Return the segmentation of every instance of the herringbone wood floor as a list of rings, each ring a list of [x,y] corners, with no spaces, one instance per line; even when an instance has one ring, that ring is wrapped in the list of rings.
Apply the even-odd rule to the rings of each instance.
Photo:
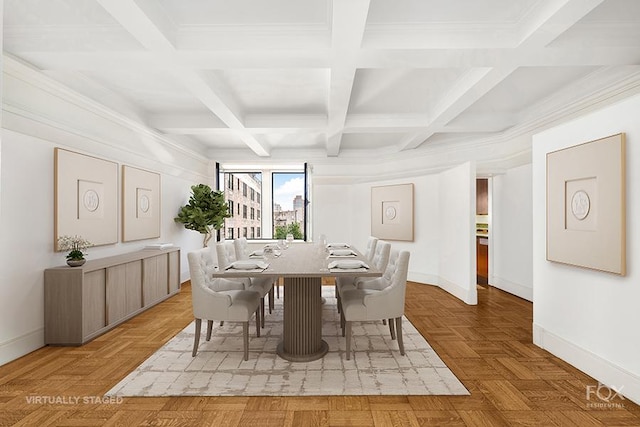
[[[83,346],[73,348],[45,347],[0,368],[0,425],[43,426],[344,426],[425,426],[429,425],[474,426],[540,425],[545,426],[640,426],[640,408],[627,400],[615,399],[611,408],[593,408],[586,396],[587,387],[597,385],[595,380],[532,344],[532,304],[494,288],[478,289],[478,306],[468,306],[436,287],[409,283],[407,294],[407,316],[472,394],[468,396],[346,396],[289,398],[277,397],[244,397],[124,398],[122,402],[94,402],[163,344],[192,321],[190,285],[184,284],[181,293]],[[56,403],[35,402],[37,397],[60,400]]]

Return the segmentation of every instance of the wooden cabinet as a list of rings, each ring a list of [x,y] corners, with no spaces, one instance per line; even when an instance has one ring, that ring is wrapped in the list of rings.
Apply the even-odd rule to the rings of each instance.
[[[89,261],[80,267],[70,267],[64,266],[46,269],[44,282],[45,300],[45,343],[59,345],[79,345],[85,343],[152,306],[180,291],[180,248],[170,248],[165,250],[145,250]]]
[[[488,179],[476,179],[476,215],[488,215]]]
[[[477,268],[477,284],[488,284],[488,260],[489,254],[488,237],[483,237],[477,236],[476,239]]]

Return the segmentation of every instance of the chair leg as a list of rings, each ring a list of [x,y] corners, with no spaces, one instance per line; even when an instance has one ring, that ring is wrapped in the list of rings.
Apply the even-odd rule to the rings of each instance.
[[[342,332],[342,336],[345,337],[345,319],[344,314],[342,311],[340,314],[340,324]]]
[[[206,341],[210,341],[211,336],[213,327],[213,322],[212,320],[208,320],[207,322],[207,326]]]
[[[352,326],[351,321],[346,321],[345,325],[346,333],[346,360],[350,360],[351,354],[351,344],[352,330]]]
[[[275,304],[274,303],[274,291],[273,287],[272,287],[269,292],[269,314],[272,314]]]
[[[279,300],[280,296],[280,287],[278,281],[276,281],[276,284],[275,282],[274,286],[276,290],[276,296]]]
[[[338,291],[336,292],[337,296],[336,298],[337,302],[337,309],[338,313],[340,313],[342,312],[342,308],[341,299],[339,292]]]
[[[192,357],[195,357],[197,353],[201,331],[201,319],[195,319],[196,324],[195,322],[196,329],[194,339],[194,346],[192,352]]]
[[[249,323],[247,320],[246,322],[242,322],[243,326],[243,332],[244,352],[244,360],[247,361],[248,359],[248,352],[249,338],[248,333]]]
[[[261,325],[263,329],[265,326],[265,304],[264,297],[262,297],[260,302],[261,318]]]
[[[224,321],[220,321],[220,325],[221,327],[224,326]]]
[[[396,335],[394,325],[393,319],[389,319],[388,323],[391,337],[392,341],[396,339]]]
[[[256,336],[259,337],[260,337],[261,322],[260,315],[260,309],[259,306],[255,313],[256,317]]]
[[[402,335],[402,317],[399,317],[395,319],[396,324],[397,336],[398,343],[401,355],[405,355],[405,354]]]

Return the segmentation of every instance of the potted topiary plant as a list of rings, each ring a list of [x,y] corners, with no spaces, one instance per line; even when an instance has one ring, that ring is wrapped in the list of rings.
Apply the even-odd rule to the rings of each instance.
[[[206,247],[213,235],[213,230],[219,230],[223,227],[225,218],[231,217],[223,191],[213,191],[207,184],[199,184],[191,187],[192,192],[188,204],[181,207],[179,211],[178,216],[174,218],[175,221],[183,224],[185,228],[196,231],[203,234],[203,247]]]

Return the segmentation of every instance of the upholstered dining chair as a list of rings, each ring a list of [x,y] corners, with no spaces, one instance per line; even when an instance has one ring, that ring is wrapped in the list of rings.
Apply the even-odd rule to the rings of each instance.
[[[342,305],[341,318],[346,338],[346,359],[350,361],[351,353],[352,323],[356,321],[372,321],[389,319],[389,327],[392,339],[397,339],[401,355],[405,355],[402,337],[402,318],[404,314],[406,283],[410,253],[406,251],[399,251],[393,250],[390,256],[385,275],[375,280],[388,283],[379,285],[383,290],[363,289],[353,289],[345,290],[342,294]]]
[[[373,236],[369,236],[367,243],[366,249],[364,254],[369,260],[373,260],[377,243],[379,239]]]
[[[370,259],[373,266],[377,269],[384,272],[386,270],[389,259],[391,248],[391,243],[381,240],[377,240],[373,247],[375,247],[374,252]],[[342,276],[336,278],[337,296],[337,304],[338,312],[341,312],[341,296],[344,291],[351,289],[357,289],[359,282],[369,281],[374,279],[355,276]]]
[[[369,236],[364,254],[363,255],[368,259],[366,260],[372,261],[374,256],[377,243],[379,239],[373,236]],[[339,302],[339,297],[338,278],[336,278],[335,283],[335,296],[338,301],[338,312],[340,311]],[[355,276],[350,278],[344,278],[342,282],[348,282],[352,279],[355,279]]]
[[[250,259],[251,253],[246,237],[242,237],[234,240],[233,241],[235,252],[235,257],[239,260],[243,260]],[[269,292],[269,313],[271,313],[274,308],[274,287],[277,291],[278,298],[279,296],[278,278],[263,278],[262,281],[267,282],[271,282],[272,284],[271,290]],[[263,286],[267,286],[266,282]],[[255,278],[253,281],[256,282]]]
[[[268,295],[273,286],[273,279],[268,277],[262,278],[250,278],[245,278],[235,280],[241,280],[245,286],[245,289],[254,291],[260,294],[260,324],[264,329],[265,325],[265,303],[264,299],[266,295]],[[218,261],[218,265],[220,269],[225,269],[235,261],[237,260],[235,253],[235,248],[233,240],[226,240],[226,241],[216,243],[216,249]],[[269,304],[270,312],[273,304]]]
[[[209,247],[187,253],[192,290],[192,302],[196,328],[192,356],[196,356],[200,340],[202,319],[206,319],[208,324],[206,340],[210,340],[214,321],[220,321],[241,322],[243,326],[243,338],[244,360],[248,360],[249,322],[254,313],[256,314],[256,334],[260,336],[259,314],[260,310],[260,294],[254,291],[233,289],[238,283],[222,278],[211,278],[212,256]]]

